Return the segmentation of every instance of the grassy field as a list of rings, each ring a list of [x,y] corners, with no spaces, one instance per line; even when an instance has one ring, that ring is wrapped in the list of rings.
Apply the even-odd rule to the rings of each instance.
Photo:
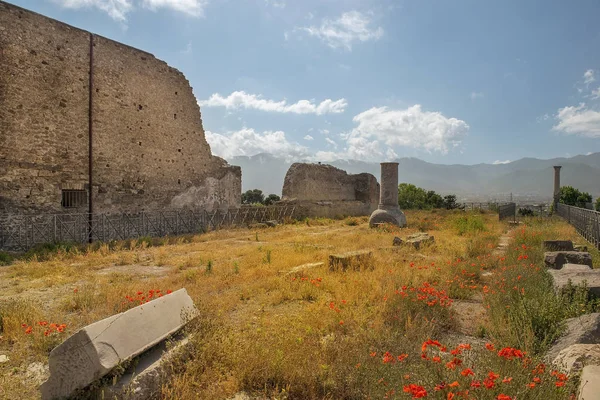
[[[477,212],[425,211],[407,213],[409,227],[400,231],[394,228],[369,229],[366,218],[351,218],[337,221],[314,219],[263,229],[231,229],[190,237],[139,240],[77,248],[61,248],[35,252],[0,269],[0,352],[11,359],[0,365],[0,399],[36,398],[40,377],[31,371],[31,366],[47,362],[49,350],[83,326],[184,286],[202,313],[191,325],[193,344],[189,361],[172,363],[173,376],[163,385],[163,398],[198,399],[226,399],[242,391],[259,398],[295,399],[456,398],[491,399],[567,399],[575,390],[577,377],[565,377],[544,364],[541,355],[561,332],[563,319],[597,310],[597,304],[579,288],[557,298],[543,266],[542,239],[571,239],[584,244],[572,227],[557,219],[529,219],[512,231],[497,220],[497,215]],[[289,276],[285,273],[297,265],[326,261],[329,254],[361,249],[373,250],[375,269],[342,273],[329,271],[326,265]],[[392,246],[392,238],[422,231],[435,235],[435,244],[419,249]],[[502,253],[495,250],[501,235],[510,235],[509,249]],[[592,248],[594,264],[600,266],[600,255]]]

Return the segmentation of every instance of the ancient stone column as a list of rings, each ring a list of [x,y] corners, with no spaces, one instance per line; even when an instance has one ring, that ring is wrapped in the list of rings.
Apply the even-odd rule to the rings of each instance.
[[[560,195],[560,172],[561,166],[554,166],[554,196],[553,196],[555,207],[556,207],[559,201]]]
[[[371,214],[369,222],[370,226],[373,227],[380,223],[390,223],[402,227],[406,227],[406,218],[404,214],[400,209],[398,203],[398,163],[394,162],[388,162],[386,163],[381,163],[381,172],[380,199],[378,209]]]

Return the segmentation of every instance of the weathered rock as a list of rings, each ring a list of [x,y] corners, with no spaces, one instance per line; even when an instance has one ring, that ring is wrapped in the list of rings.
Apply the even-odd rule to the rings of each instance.
[[[543,246],[546,251],[574,251],[574,249],[572,241],[566,240],[548,240],[543,242]]]
[[[547,268],[557,269],[561,269],[563,265],[567,263],[582,264],[587,265],[593,267],[591,255],[587,252],[567,251],[557,251],[553,252],[545,252],[545,264]]]
[[[600,296],[600,270],[582,270],[582,265],[568,264],[564,264],[570,266],[559,270],[547,270],[553,277],[555,289],[560,292],[563,288],[567,286],[569,281],[574,285],[581,285],[585,282],[589,292],[596,296]]]
[[[349,269],[357,270],[364,269],[373,269],[373,259],[371,251],[354,251],[345,253],[329,255],[329,267],[330,271],[336,271],[340,270],[345,271]]]
[[[9,361],[10,360],[8,356],[4,355],[0,355],[0,363],[5,363]]]
[[[100,394],[99,398],[131,400],[140,400],[144,399],[160,398],[162,385],[168,378],[170,362],[176,359],[180,362],[185,360],[186,356],[191,346],[190,337],[184,337],[176,342],[173,346],[167,349],[166,342],[162,342],[137,358],[135,364],[128,368],[123,375],[119,376],[114,384],[99,389]]]
[[[580,382],[578,400],[596,400],[600,399],[600,366],[596,365],[589,365],[584,367],[580,378]]]
[[[302,275],[308,270],[320,267],[324,265],[324,262],[319,262],[315,263],[309,263],[300,265],[293,268],[285,274],[286,276],[291,275]]]
[[[42,399],[50,399],[69,396],[78,389],[82,389],[105,375],[122,362],[139,355],[178,331],[195,315],[196,310],[192,300],[184,288],[129,310],[94,323],[81,329],[51,351],[49,359],[50,377],[41,387]]]
[[[269,220],[271,221],[266,221],[265,224],[269,227],[277,227],[275,226],[279,225],[278,221],[274,220]]]
[[[573,272],[578,271],[593,271],[593,270],[590,266],[582,264],[576,264],[568,263],[563,265],[563,267],[558,271],[571,271]]]
[[[574,245],[574,251],[585,252],[589,251],[588,250],[588,247],[585,245]]]
[[[566,325],[566,331],[553,345],[548,352],[547,356],[550,361],[554,360],[562,350],[575,344],[600,344],[600,313],[594,313],[590,314],[586,314],[579,317],[569,319],[565,321]]]
[[[586,365],[600,365],[600,344],[574,344],[561,351],[553,361],[554,365],[565,373],[570,374],[578,372]]]
[[[393,246],[400,246],[404,243],[402,239],[398,237],[394,237],[393,242]],[[378,223],[377,225],[379,225]]]
[[[430,244],[431,244],[435,242],[434,236],[432,236],[427,233],[418,233],[416,234],[410,235],[405,238],[405,243],[408,244],[412,245],[416,250],[420,249],[421,245]]]

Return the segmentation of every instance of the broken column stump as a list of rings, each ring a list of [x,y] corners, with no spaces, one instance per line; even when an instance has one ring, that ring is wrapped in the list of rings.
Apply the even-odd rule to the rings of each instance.
[[[345,271],[349,269],[355,270],[357,271],[363,269],[374,269],[373,262],[372,251],[354,251],[340,254],[335,254],[329,255],[329,267],[330,271],[339,271],[337,270]]]
[[[587,252],[569,251],[554,251],[552,252],[545,252],[545,264],[547,268],[557,269],[561,269],[563,265],[568,263],[588,265],[591,269],[593,267],[591,255]]]
[[[126,311],[86,326],[75,333],[51,351],[49,358],[50,378],[40,386],[42,400],[69,397],[78,389],[82,389],[101,378],[123,362],[129,360],[154,346],[183,328],[186,323],[196,315],[197,311],[185,288]]]

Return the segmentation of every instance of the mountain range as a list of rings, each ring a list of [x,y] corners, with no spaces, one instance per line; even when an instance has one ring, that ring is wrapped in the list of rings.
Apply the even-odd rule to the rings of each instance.
[[[554,182],[554,165],[561,165],[561,185],[568,185],[589,193],[595,198],[600,196],[600,152],[587,155],[580,155],[568,158],[557,158],[545,160],[533,158],[525,158],[504,164],[448,165],[431,163],[415,158],[400,158],[394,161],[399,162],[399,183],[405,182],[443,194],[456,194],[464,200],[475,201],[493,200],[507,200],[510,194],[525,199],[551,200]],[[230,164],[241,166],[243,191],[257,188],[268,194],[272,193],[281,195],[284,178],[287,171],[292,162],[265,152],[252,156],[239,156],[228,159]],[[351,160],[337,160],[325,163],[342,169],[352,174],[367,172],[380,179],[380,163]]]

